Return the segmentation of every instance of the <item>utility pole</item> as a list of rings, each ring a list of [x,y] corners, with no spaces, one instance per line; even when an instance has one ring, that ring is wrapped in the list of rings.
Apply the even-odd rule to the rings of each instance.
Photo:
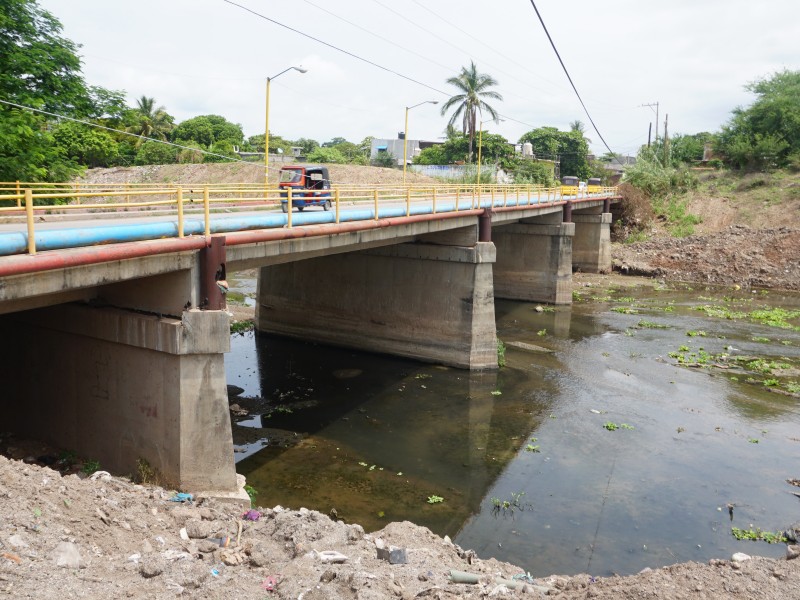
[[[658,127],[659,119],[658,121],[659,109],[659,102],[654,102],[656,103],[643,104],[639,107],[648,107],[655,111],[655,118],[656,127],[655,138],[654,143],[657,143],[658,139]]]
[[[664,166],[667,167],[668,153],[668,142],[669,144],[668,135],[668,113],[665,118],[664,129]]]
[[[648,138],[647,147],[650,148],[651,144],[652,124],[652,122],[649,123],[648,134]]]

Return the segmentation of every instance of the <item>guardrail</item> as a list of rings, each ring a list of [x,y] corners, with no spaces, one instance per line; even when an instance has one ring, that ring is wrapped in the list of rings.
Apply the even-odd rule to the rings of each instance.
[[[405,216],[410,216],[413,204],[428,203],[432,214],[451,212],[488,206],[494,207],[525,206],[571,200],[584,200],[618,195],[617,188],[595,186],[590,190],[566,186],[547,188],[537,185],[504,185],[492,184],[474,185],[398,186],[394,185],[372,186],[334,186],[329,190],[280,190],[276,187],[251,184],[216,184],[161,186],[149,184],[28,184],[15,183],[0,183],[0,218],[24,216],[28,254],[36,254],[36,215],[49,214],[135,216],[156,215],[177,216],[177,237],[182,238],[186,236],[185,213],[203,213],[203,235],[211,236],[211,213],[216,211],[253,210],[275,211],[280,209],[282,200],[292,207],[292,200],[310,194],[330,194],[331,207],[334,212],[333,221],[338,224],[342,207],[359,206],[372,208],[370,219],[380,220],[380,205],[405,206]],[[286,215],[284,227],[293,228],[291,209]]]

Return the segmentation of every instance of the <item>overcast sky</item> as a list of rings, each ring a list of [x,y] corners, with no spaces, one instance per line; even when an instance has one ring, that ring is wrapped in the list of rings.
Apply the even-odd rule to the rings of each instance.
[[[436,99],[440,105],[423,104],[409,112],[409,138],[434,140],[444,135],[446,120],[438,110],[454,89],[444,82],[472,60],[480,72],[492,75],[504,100],[490,102],[506,119],[501,124],[484,123],[486,129],[515,141],[531,128],[549,125],[566,131],[575,119],[585,122],[593,151],[606,152],[570,86],[540,24],[530,0],[497,0],[492,3],[462,0],[234,0],[243,7],[381,66],[373,66],[222,0],[39,0],[64,26],[64,35],[82,46],[83,71],[88,84],[126,91],[131,106],[142,94],[153,98],[179,121],[203,114],[217,114],[242,125],[246,136],[265,132],[265,80],[296,64],[309,70],[305,75],[291,70],[271,82],[270,132],[293,140],[304,136],[324,142],[338,135],[356,143],[368,135],[391,138],[404,128],[405,107]],[[781,69],[800,69],[800,7],[797,0],[537,0],[536,5],[600,133],[614,152],[632,153],[647,140],[648,124],[655,121],[654,109],[640,105],[659,102],[660,130],[668,113],[670,134],[718,130],[736,106],[749,104],[753,98],[742,86]]]

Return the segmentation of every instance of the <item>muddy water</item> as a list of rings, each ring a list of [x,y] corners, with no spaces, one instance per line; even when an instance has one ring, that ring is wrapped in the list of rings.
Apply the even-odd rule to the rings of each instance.
[[[800,399],[792,394],[800,383],[800,332],[752,321],[754,311],[766,307],[800,308],[800,296],[691,289],[587,289],[572,307],[537,312],[531,304],[497,301],[498,336],[507,343],[506,367],[495,373],[472,374],[459,370],[256,335],[234,336],[226,364],[229,382],[245,390],[235,401],[256,413],[241,417],[238,469],[258,491],[258,504],[312,508],[375,530],[394,520],[412,520],[487,556],[519,564],[536,576],[557,573],[625,574],[676,562],[725,557],[736,551],[772,556],[783,555],[783,545],[735,540],[730,527],[779,530],[798,520],[800,502],[785,479],[800,476]],[[789,326],[798,327],[800,320],[790,314]]]

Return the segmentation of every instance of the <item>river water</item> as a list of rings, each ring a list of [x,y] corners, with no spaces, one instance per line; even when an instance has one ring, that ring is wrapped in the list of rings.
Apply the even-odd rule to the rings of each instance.
[[[226,364],[228,382],[245,390],[231,401],[259,407],[257,413],[235,418],[235,433],[248,430],[247,443],[237,445],[238,470],[258,492],[258,505],[306,507],[376,530],[395,520],[411,520],[485,556],[516,563],[537,577],[555,573],[626,574],[677,562],[727,557],[738,551],[768,556],[782,556],[784,545],[734,539],[731,528],[781,530],[799,519],[800,503],[786,479],[800,477],[800,398],[800,355],[800,295],[669,286],[613,287],[584,287],[573,306],[538,310],[530,303],[496,301],[497,336],[506,343],[506,366],[496,372],[478,373],[254,334],[234,335]]]

